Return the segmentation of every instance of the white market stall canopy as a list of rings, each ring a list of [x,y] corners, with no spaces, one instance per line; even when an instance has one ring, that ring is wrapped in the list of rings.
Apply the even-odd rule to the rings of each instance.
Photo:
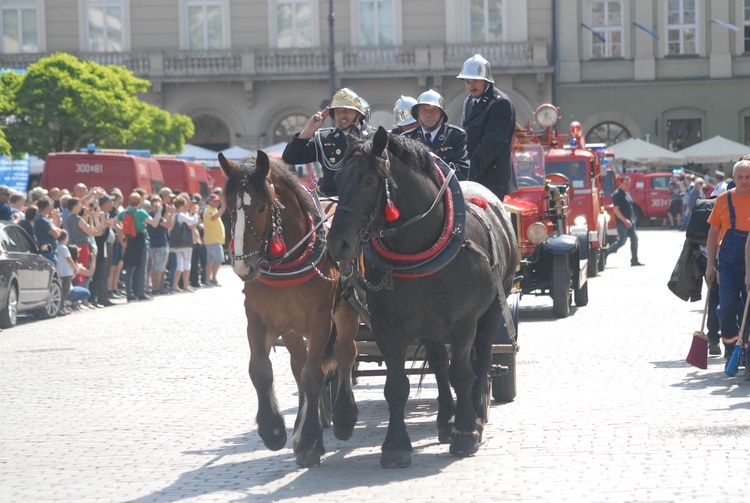
[[[680,153],[676,153],[669,150],[636,138],[632,138],[608,147],[614,153],[617,160],[625,160],[651,166],[679,166],[685,164],[685,157]]]
[[[238,146],[234,146],[227,149],[220,151],[226,158],[230,160],[237,161],[241,160],[249,156],[254,155],[254,151],[249,150]]]
[[[703,164],[733,163],[737,161],[744,155],[750,154],[750,146],[744,145],[740,143],[732,141],[717,135],[717,136],[686,148],[677,153],[681,155],[689,162]]]

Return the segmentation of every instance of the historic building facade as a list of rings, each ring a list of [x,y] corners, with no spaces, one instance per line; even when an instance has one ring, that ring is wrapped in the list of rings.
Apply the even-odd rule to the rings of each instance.
[[[20,69],[52,52],[63,51],[103,63],[122,64],[153,84],[145,99],[170,111],[189,115],[196,125],[196,136],[191,142],[214,149],[235,145],[253,149],[289,139],[330,96],[332,88],[349,87],[370,102],[374,124],[392,125],[392,106],[401,94],[415,96],[432,87],[446,99],[449,122],[458,123],[465,85],[455,78],[464,60],[478,51],[491,62],[497,85],[515,100],[520,123],[528,122],[539,103],[557,101],[565,123],[581,120],[589,141],[616,142],[634,136],[677,150],[717,134],[750,145],[750,0],[309,0],[0,0],[0,67]],[[331,9],[333,13],[333,41],[329,31]],[[330,70],[331,45],[335,72]]]
[[[455,79],[464,61],[478,51],[490,61],[497,85],[515,100],[519,121],[527,122],[540,103],[552,100],[554,85],[553,39],[554,2],[545,0],[244,0],[0,0],[2,39],[0,67],[21,69],[40,58],[60,50],[97,62],[124,65],[153,84],[145,99],[172,112],[190,115],[196,126],[196,135],[190,142],[216,150],[235,145],[253,149],[283,141],[302,128],[308,119],[331,95],[331,88],[349,87],[367,100],[372,108],[372,123],[391,127],[393,103],[402,95],[416,96],[431,87],[444,95],[450,123],[459,123],[461,104],[466,94],[464,83]],[[329,47],[333,47],[335,73],[331,72]],[[331,8],[333,12],[333,46],[329,32]]]
[[[632,137],[639,137],[675,151],[718,135],[750,146],[750,0],[633,0],[625,1],[559,0],[558,31],[559,35],[556,91],[565,120],[581,120],[589,141],[604,141],[610,144]]]

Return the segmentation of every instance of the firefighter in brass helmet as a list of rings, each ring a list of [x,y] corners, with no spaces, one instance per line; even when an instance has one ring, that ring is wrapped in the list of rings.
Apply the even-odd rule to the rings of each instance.
[[[359,137],[369,136],[370,128],[364,126],[364,130],[359,129],[369,113],[369,105],[354,92],[346,88],[342,88],[336,92],[332,98],[330,105],[323,110],[313,114],[305,128],[289,142],[282,155],[283,160],[288,164],[293,165],[319,161],[323,171],[323,176],[318,187],[324,196],[337,196],[337,191],[334,181],[334,177],[341,165],[348,147],[347,139],[350,134]],[[336,127],[322,128],[323,124],[329,114]]]
[[[516,118],[514,105],[510,98],[495,87],[489,62],[478,53],[465,61],[458,78],[465,81],[469,95],[464,102],[461,126],[466,132],[468,139],[467,145],[471,167],[469,179],[485,185],[502,200],[504,196],[517,191],[517,184],[511,160],[512,141],[515,130]]]
[[[420,95],[410,111],[412,116],[420,126],[402,135],[425,144],[428,148],[456,171],[456,175],[459,180],[467,180],[469,173],[469,163],[467,149],[467,135],[461,128],[447,123],[448,116],[445,110],[445,103],[443,97],[437,92],[431,89]]]

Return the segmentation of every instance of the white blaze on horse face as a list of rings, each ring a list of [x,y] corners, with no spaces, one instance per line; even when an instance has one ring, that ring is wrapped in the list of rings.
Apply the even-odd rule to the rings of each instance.
[[[238,201],[234,234],[234,249],[233,251],[235,256],[242,256],[244,253],[244,240],[245,222],[244,207],[251,205],[251,199],[250,195],[243,191],[242,199],[238,194]],[[233,261],[233,269],[236,274],[241,277],[246,275],[249,273],[249,269],[242,259]]]

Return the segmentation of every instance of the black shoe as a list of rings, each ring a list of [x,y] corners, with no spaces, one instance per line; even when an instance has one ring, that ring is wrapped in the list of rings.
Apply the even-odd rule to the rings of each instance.
[[[711,355],[721,355],[722,353],[719,342],[717,340],[716,342],[712,341],[710,342],[709,343],[709,350],[708,354]]]
[[[106,307],[112,306],[116,305],[116,304],[107,299],[105,299],[97,303],[101,305],[101,306]]]
[[[138,297],[138,300],[143,301],[147,301],[154,300],[152,299],[154,298],[149,295],[146,295]]]
[[[631,266],[642,266],[646,265],[642,263],[635,261],[637,262],[633,262],[632,261]]]
[[[127,296],[127,302],[133,302],[138,301],[138,297],[132,296]]]

